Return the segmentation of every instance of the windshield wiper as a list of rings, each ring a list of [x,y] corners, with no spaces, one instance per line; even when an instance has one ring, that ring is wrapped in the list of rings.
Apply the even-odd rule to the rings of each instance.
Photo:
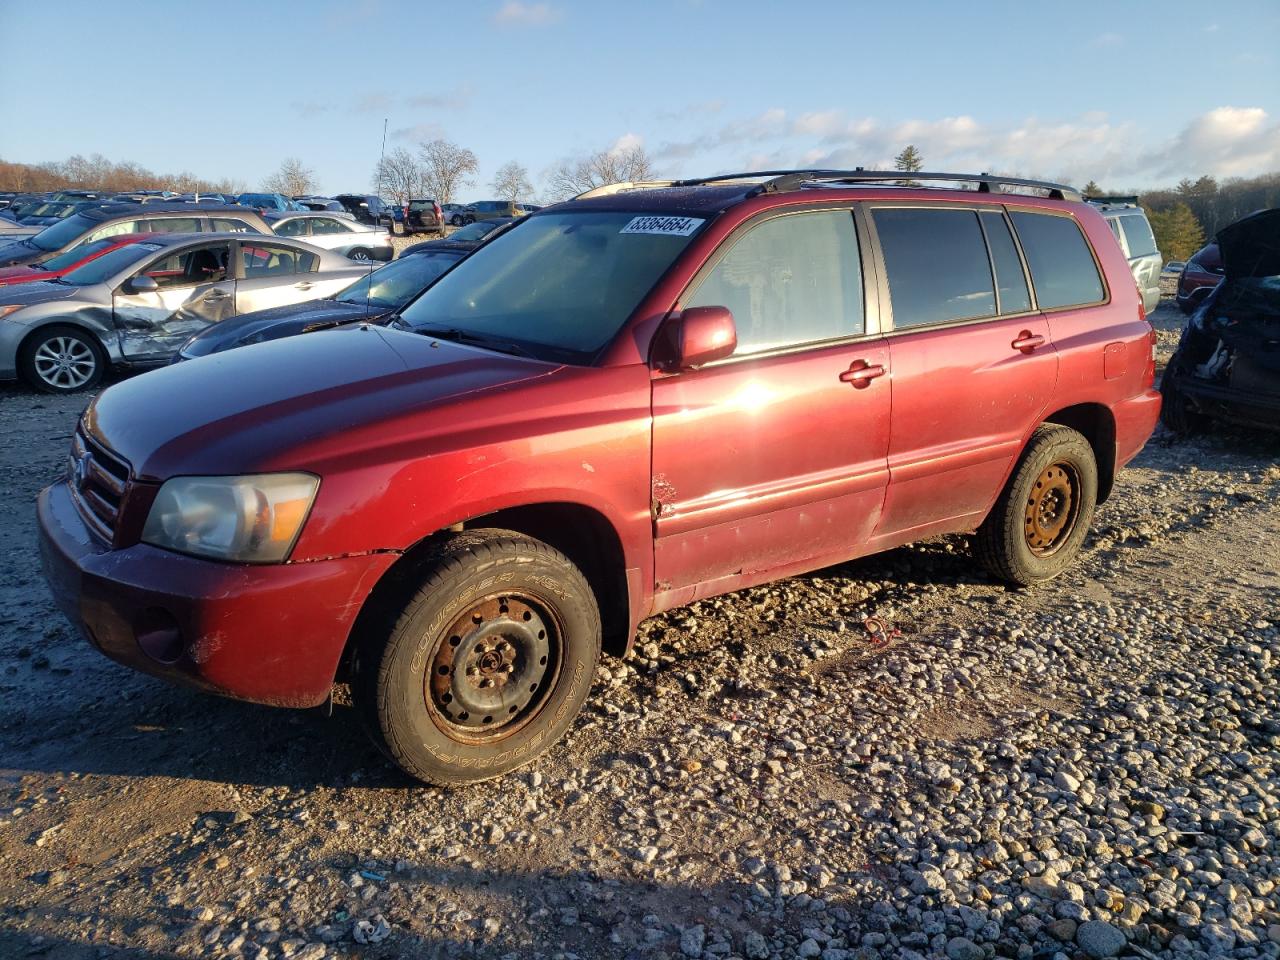
[[[409,327],[414,332],[429,337],[448,340],[517,355],[532,359],[538,359],[536,355],[518,343],[480,333],[448,327],[427,327],[417,328]]]

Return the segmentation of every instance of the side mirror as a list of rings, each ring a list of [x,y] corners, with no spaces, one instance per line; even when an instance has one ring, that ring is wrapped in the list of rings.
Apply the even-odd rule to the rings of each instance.
[[[149,276],[141,275],[128,279],[124,285],[124,291],[129,294],[138,294],[153,293],[157,292],[159,288],[155,279]]]
[[[721,305],[686,308],[675,321],[674,338],[675,355],[670,366],[682,370],[693,369],[714,361],[731,356],[737,347],[736,325],[730,309]]]

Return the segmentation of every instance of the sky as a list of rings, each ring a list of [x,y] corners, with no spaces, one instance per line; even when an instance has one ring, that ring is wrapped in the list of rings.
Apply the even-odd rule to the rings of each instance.
[[[1225,177],[1280,171],[1280,1],[1035,3],[845,2],[768,3],[751,0],[651,0],[644,4],[563,0],[371,0],[184,3],[0,0],[0,159],[37,162],[98,153],[162,172],[188,171],[209,179],[235,178],[254,189],[288,156],[301,158],[324,193],[367,191],[386,134],[387,151],[439,136],[473,149],[480,171],[462,199],[483,199],[497,168],[513,159],[528,168],[538,189],[555,163],[591,152],[642,145],[662,177],[696,176],[759,168],[885,166],[908,143],[916,144],[928,170],[1017,173],[1081,185],[1092,178],[1109,190],[1157,186],[1204,174]]]

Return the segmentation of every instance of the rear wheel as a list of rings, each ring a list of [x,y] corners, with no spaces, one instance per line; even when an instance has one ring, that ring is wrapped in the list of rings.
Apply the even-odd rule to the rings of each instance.
[[[19,370],[24,380],[38,390],[51,393],[69,393],[92,388],[100,382],[105,373],[107,358],[104,350],[93,335],[74,327],[66,326],[50,326],[39,329],[24,342],[19,353]]]
[[[370,251],[364,248],[355,248],[348,253],[348,258],[355,261],[366,262],[372,259]]]
[[[544,543],[507,531],[483,530],[458,534],[439,545],[427,562],[421,584],[403,607],[375,618],[357,650],[353,691],[372,738],[409,775],[437,785],[459,785],[497,777],[540,755],[566,733],[589,691],[600,650],[601,627],[597,603],[583,575],[565,556]]]
[[[1086,536],[1095,509],[1097,492],[1097,466],[1092,447],[1080,433],[1062,425],[1044,424],[1032,436],[1002,494],[975,536],[975,555],[992,574],[1021,586],[1041,582],[1057,576],[1074,560]]]

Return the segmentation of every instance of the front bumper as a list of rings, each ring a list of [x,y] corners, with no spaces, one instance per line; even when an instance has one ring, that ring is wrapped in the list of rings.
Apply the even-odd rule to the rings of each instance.
[[[85,525],[63,480],[41,491],[37,506],[41,562],[53,596],[64,614],[97,649],[118,662],[169,681],[244,700],[278,706],[307,707],[322,703],[331,689],[340,658],[359,609],[378,578],[397,559],[395,554],[370,554],[293,564],[253,565],[220,563],[176,554],[140,543],[114,551],[100,542]]]

